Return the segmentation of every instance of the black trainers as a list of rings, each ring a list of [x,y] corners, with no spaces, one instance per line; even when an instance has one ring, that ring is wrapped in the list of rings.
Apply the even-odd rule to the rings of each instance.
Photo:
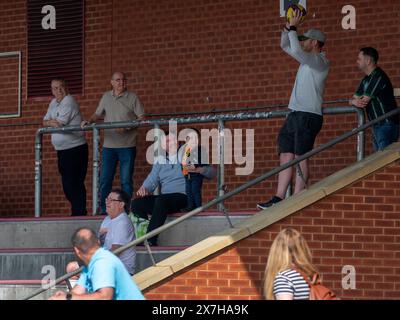
[[[275,196],[273,196],[269,201],[265,203],[261,203],[257,204],[257,208],[261,210],[263,210],[274,205],[274,204],[279,202],[283,200],[282,198]]]

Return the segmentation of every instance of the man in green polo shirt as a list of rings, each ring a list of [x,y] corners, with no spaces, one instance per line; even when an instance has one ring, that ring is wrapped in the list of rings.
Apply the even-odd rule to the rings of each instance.
[[[117,129],[108,129],[104,130],[104,141],[102,155],[102,162],[100,182],[100,202],[102,213],[105,214],[106,210],[105,200],[111,190],[117,164],[120,163],[120,171],[121,189],[131,197],[133,193],[133,179],[134,165],[136,154],[136,142],[137,132],[136,128],[119,128]],[[125,73],[120,72],[115,72],[112,76],[111,80],[112,90],[104,93],[95,112],[88,121],[82,121],[81,125],[82,127],[90,123],[95,123],[104,116],[104,122],[114,122],[140,120],[144,119],[144,109],[142,104],[136,94],[127,90]]]
[[[370,47],[365,47],[360,49],[357,62],[359,68],[366,76],[362,80],[356,92],[350,100],[350,104],[365,110],[370,121],[391,111],[397,108],[393,87],[391,81],[387,75],[377,64],[379,57],[378,51],[374,48]],[[399,118],[398,114],[377,123],[373,127],[373,146],[375,151],[381,150],[390,144],[397,141],[399,136]]]

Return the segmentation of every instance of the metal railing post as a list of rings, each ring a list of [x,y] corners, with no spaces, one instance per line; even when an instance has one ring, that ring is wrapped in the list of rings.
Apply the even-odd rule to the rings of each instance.
[[[161,147],[161,144],[160,125],[156,123],[155,125],[154,123],[155,134],[154,138],[155,140],[156,154],[153,155],[159,157],[159,151]],[[160,186],[157,186],[154,191],[153,194],[156,195],[160,195]]]
[[[99,175],[100,169],[99,171],[100,165],[99,167],[100,159],[99,149],[100,139],[99,131],[96,127],[93,130],[93,167],[92,188],[92,206],[93,216],[97,215],[98,210],[99,202],[98,204],[99,180]]]
[[[323,114],[342,114],[347,113],[354,112],[357,114],[357,118],[358,126],[359,127],[365,124],[365,117],[364,110],[361,109],[354,106],[340,106],[336,107],[329,107],[323,108]],[[357,161],[359,161],[363,159],[365,154],[365,133],[364,131],[360,131],[357,136],[357,146],[356,153]]]
[[[365,131],[360,131],[357,136],[357,161],[361,161],[365,156]],[[363,109],[357,108],[358,124],[359,127],[365,124],[365,114]]]
[[[35,217],[37,218],[41,216],[42,199],[41,194],[42,196],[42,134],[39,129],[35,137]]]
[[[285,199],[290,197],[292,194],[292,181],[290,181],[286,190],[285,197]]]
[[[225,182],[224,165],[225,157],[224,159],[225,147],[225,143],[224,128],[225,130],[224,121],[220,119],[218,121],[218,146],[219,168],[218,172],[217,191],[217,197],[223,196],[225,192],[224,186]],[[222,202],[217,205],[218,210],[222,212],[224,212],[225,208],[224,203]]]
[[[150,258],[154,267],[156,264],[156,262],[154,258],[154,257],[150,248],[150,246],[147,239],[145,240],[144,241],[144,242],[146,249],[150,256]]]

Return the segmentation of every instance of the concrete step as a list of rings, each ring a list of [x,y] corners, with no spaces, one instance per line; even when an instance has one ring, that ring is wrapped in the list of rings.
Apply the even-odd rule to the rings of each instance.
[[[73,217],[64,217],[62,218],[28,218],[6,219],[0,219],[0,249],[9,248],[66,248],[71,247],[71,237],[75,230],[81,227],[87,226],[97,231],[104,217],[93,217],[89,218]]]
[[[41,288],[41,281],[19,281],[13,280],[15,281],[0,281],[0,300],[20,300],[31,294],[35,291]],[[50,289],[29,300],[46,300],[56,292],[60,290],[62,291],[66,291],[66,284],[60,284]]]
[[[2,281],[7,280],[40,280],[49,276],[49,271],[54,272],[56,278],[65,274],[65,267],[68,262],[75,260],[75,257],[71,249],[66,248],[64,249],[4,249],[0,250],[0,278]],[[162,261],[168,257],[182,250],[187,247],[151,247],[152,253],[156,262]],[[144,247],[137,247],[136,268],[136,273],[152,265],[151,258]]]
[[[0,219],[0,249],[11,248],[67,248],[71,246],[70,238],[75,230],[81,227],[87,226],[97,231],[99,228],[104,216],[97,216],[95,217],[73,217],[51,218],[36,218]],[[223,214],[218,212],[206,212],[191,218],[174,227],[160,235],[159,244],[163,246],[188,246],[196,243],[217,232],[218,232],[230,226]],[[230,212],[232,224],[237,224],[256,212]],[[167,222],[171,221],[182,215],[180,214],[174,214],[167,217]]]
[[[225,216],[219,213],[218,215],[214,214],[207,215],[195,216],[161,233],[159,237],[159,244],[165,246],[175,246],[180,245],[191,246],[208,237],[225,229],[230,227],[229,223]],[[240,223],[249,218],[249,215],[245,215],[245,213],[241,213],[237,214],[233,213],[230,219],[233,225]],[[175,217],[168,217],[167,222],[177,218]]]

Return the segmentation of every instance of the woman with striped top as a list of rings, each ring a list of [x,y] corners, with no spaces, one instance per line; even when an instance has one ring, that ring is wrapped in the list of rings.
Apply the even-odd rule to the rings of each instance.
[[[297,230],[290,228],[285,228],[279,233],[272,244],[269,255],[265,273],[264,294],[267,300],[309,300],[310,289],[307,283],[298,270],[300,270],[311,278],[317,272],[311,261],[311,255],[310,250],[304,238]]]

